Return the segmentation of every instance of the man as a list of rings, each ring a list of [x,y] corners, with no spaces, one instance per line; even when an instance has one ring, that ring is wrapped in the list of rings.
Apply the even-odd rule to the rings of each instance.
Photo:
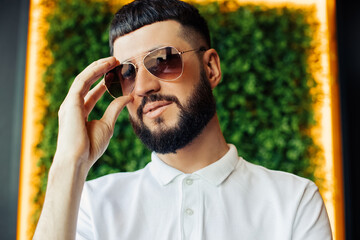
[[[310,181],[287,173],[269,170],[252,164],[239,157],[234,146],[226,143],[219,126],[212,90],[219,84],[221,77],[220,60],[216,50],[211,49],[209,33],[206,22],[192,5],[175,0],[137,0],[119,10],[110,26],[110,46],[113,56],[94,62],[76,77],[59,111],[59,130],[57,150],[49,173],[48,186],[43,209],[34,238],[41,239],[153,239],[332,239],[327,213],[317,187]],[[133,173],[120,173],[110,175],[85,183],[88,171],[105,150],[112,135],[116,119],[125,105],[135,132],[148,148],[152,150],[151,162],[143,169]],[[88,122],[87,117],[106,89],[116,98],[106,110],[102,119]],[[105,79],[89,91],[92,84],[106,72]]]

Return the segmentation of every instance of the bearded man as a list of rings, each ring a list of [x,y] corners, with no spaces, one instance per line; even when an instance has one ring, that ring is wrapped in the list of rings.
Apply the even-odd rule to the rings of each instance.
[[[217,240],[246,239],[276,240],[289,239],[332,239],[327,213],[317,187],[310,181],[288,173],[270,170],[250,163],[238,156],[235,146],[227,143],[221,131],[216,111],[216,106],[212,91],[221,81],[220,56],[211,46],[207,23],[193,6],[177,0],[136,0],[120,9],[115,15],[110,27],[110,47],[112,56],[92,63],[76,77],[59,111],[59,130],[57,150],[49,174],[47,191],[43,208],[34,239],[165,239],[213,239]],[[117,117],[125,105],[129,112],[129,117],[135,132],[147,147],[152,150],[151,161],[144,169],[131,173],[115,173],[85,183],[89,169],[106,149],[113,132]],[[96,102],[107,91],[115,98],[111,103],[100,120],[86,121]],[[104,79],[89,91],[90,87],[105,73]]]

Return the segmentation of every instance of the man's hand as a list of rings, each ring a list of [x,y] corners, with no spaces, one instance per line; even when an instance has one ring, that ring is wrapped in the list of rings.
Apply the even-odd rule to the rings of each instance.
[[[130,96],[120,97],[112,101],[106,110],[102,118],[99,120],[88,121],[88,117],[97,102],[106,90],[103,80],[89,92],[90,87],[105,73],[116,66],[118,63],[114,57],[110,57],[94,62],[81,72],[75,79],[66,97],[59,110],[59,130],[57,148],[53,162],[49,173],[47,190],[44,205],[34,237],[34,239],[75,239],[77,217],[82,190],[87,175],[90,168],[106,149],[113,133],[115,123],[118,116],[126,104],[134,99]]]
[[[89,92],[89,90],[92,84],[106,72],[118,65],[115,57],[111,57],[95,61],[76,77],[66,97],[59,110],[59,131],[56,156],[62,156],[67,158],[73,159],[89,169],[98,158],[103,154],[107,147],[110,139],[113,133],[115,123],[118,116],[125,105],[132,100],[131,96],[120,97],[114,100],[108,107],[103,116],[100,120],[87,121],[89,115],[96,103],[106,90],[103,80]]]

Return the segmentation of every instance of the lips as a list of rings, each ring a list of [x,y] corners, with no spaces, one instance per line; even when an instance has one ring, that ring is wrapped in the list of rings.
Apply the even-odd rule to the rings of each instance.
[[[159,116],[167,107],[169,105],[173,103],[174,102],[166,101],[155,101],[157,102],[153,102],[146,104],[144,108],[143,109],[143,114],[148,117],[151,118],[155,118]]]

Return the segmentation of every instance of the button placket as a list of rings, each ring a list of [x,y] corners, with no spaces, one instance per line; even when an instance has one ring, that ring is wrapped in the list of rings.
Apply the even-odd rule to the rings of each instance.
[[[197,216],[198,212],[197,209],[199,202],[198,190],[196,186],[196,181],[193,177],[189,176],[185,178],[184,178],[182,182],[183,198],[183,202],[182,206],[183,208],[182,212],[183,216],[182,218],[183,224],[182,223],[183,229],[183,239],[193,239],[197,231],[196,229],[198,228],[197,223]]]
[[[193,180],[191,178],[187,178],[185,181],[186,184],[190,186],[191,185],[193,184]]]

